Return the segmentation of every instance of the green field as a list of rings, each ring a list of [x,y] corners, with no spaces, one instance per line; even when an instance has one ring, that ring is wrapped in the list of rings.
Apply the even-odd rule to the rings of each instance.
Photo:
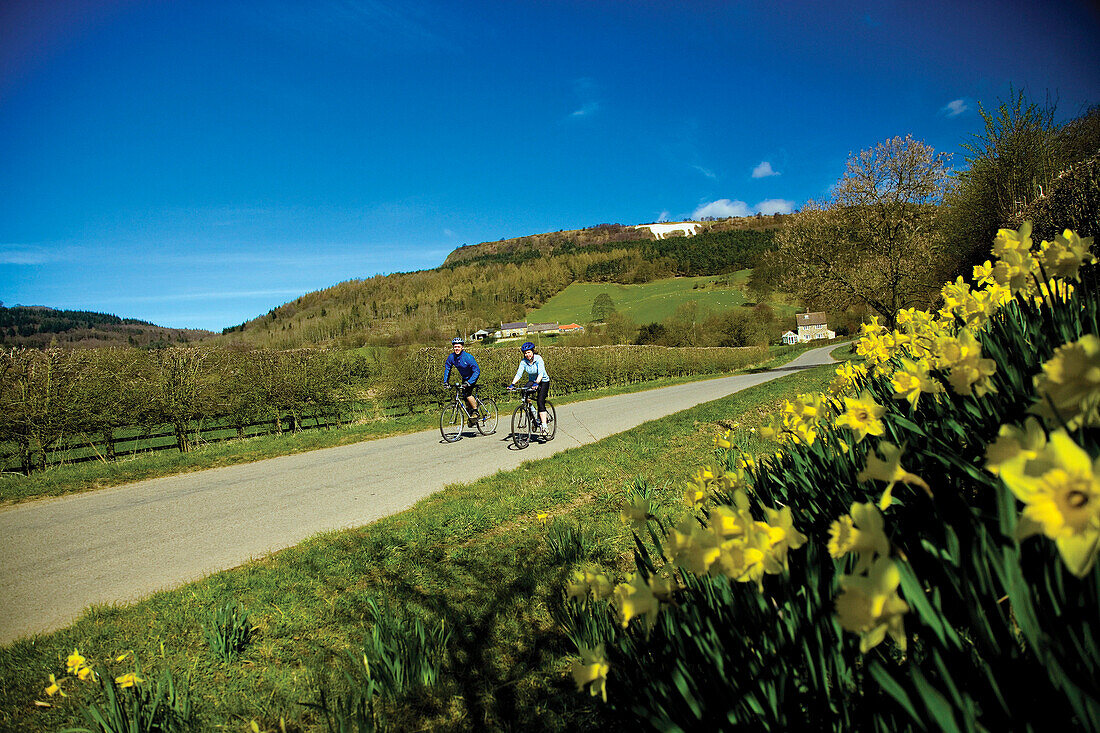
[[[543,305],[527,314],[527,321],[537,323],[551,322],[584,324],[591,322],[592,302],[598,294],[607,293],[611,298],[617,311],[630,317],[635,323],[642,324],[661,321],[673,315],[677,307],[690,301],[697,301],[703,310],[722,311],[744,305],[748,300],[744,288],[752,270],[743,270],[728,275],[668,278],[643,284],[591,283],[574,282]],[[770,303],[780,316],[794,314],[798,308],[784,303]]]

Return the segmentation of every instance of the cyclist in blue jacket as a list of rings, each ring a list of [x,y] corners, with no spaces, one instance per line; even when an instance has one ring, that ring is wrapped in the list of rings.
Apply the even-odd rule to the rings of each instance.
[[[456,336],[452,341],[453,353],[448,356],[445,362],[443,380],[444,385],[448,384],[452,366],[456,367],[463,380],[461,390],[470,408],[470,417],[467,425],[471,427],[476,426],[478,417],[476,400],[473,395],[473,388],[480,374],[480,368],[472,355],[464,351],[464,339]]]
[[[535,345],[531,342],[526,342],[520,347],[523,355],[515,376],[508,388],[512,389],[520,379],[526,375],[528,382],[527,386],[537,388],[536,397],[540,422],[539,431],[545,434],[547,426],[546,400],[548,396],[550,379],[547,373],[543,357],[534,353]]]

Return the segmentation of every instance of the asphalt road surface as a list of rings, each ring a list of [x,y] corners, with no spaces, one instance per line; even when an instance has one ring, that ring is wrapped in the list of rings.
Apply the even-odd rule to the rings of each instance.
[[[508,437],[512,402],[501,405],[502,414],[496,435],[482,437],[467,429],[462,440],[447,445],[435,430],[146,481],[71,496],[35,501],[0,510],[0,644],[69,625],[90,604],[130,602],[294,545],[314,533],[363,525],[403,510],[449,484],[469,481],[630,429],[635,426],[771,380],[797,369],[831,362],[834,345],[805,353],[783,367],[767,372],[726,377],[564,405],[557,409],[558,430],[554,441],[515,451]]]

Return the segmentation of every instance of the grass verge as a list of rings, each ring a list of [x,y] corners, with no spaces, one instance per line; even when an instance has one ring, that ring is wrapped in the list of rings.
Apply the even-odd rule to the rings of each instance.
[[[187,453],[180,453],[173,449],[140,454],[115,461],[100,461],[58,465],[28,476],[12,473],[0,474],[0,507],[45,497],[54,497],[165,476],[237,464],[421,431],[438,427],[438,410],[368,421],[337,428],[317,429],[279,435],[267,435],[207,444]],[[694,376],[662,379],[554,397],[555,403],[560,404],[714,378],[719,375],[708,374]],[[776,366],[813,347],[809,345],[772,347],[768,361],[748,367],[747,372]]]
[[[126,607],[93,606],[72,627],[0,648],[0,730],[47,731],[78,721],[78,709],[92,696],[92,688],[70,677],[61,681],[68,698],[45,697],[49,674],[64,678],[66,657],[76,647],[101,673],[122,674],[130,663],[110,661],[131,649],[150,679],[169,669],[179,681],[188,679],[200,730],[266,730],[319,731],[327,728],[319,713],[301,703],[317,702],[319,688],[346,689],[363,652],[378,605],[404,609],[432,629],[442,623],[451,633],[437,683],[431,689],[382,699],[378,711],[392,730],[593,730],[623,727],[596,700],[576,692],[567,671],[575,652],[550,615],[570,568],[559,564],[546,539],[555,522],[585,527],[578,557],[603,566],[614,579],[632,567],[630,534],[618,520],[630,484],[643,475],[667,516],[678,514],[683,482],[697,466],[713,459],[713,437],[737,420],[747,450],[770,450],[750,430],[787,396],[823,388],[833,374],[828,366],[800,372],[635,428],[624,433],[467,484],[450,486],[407,511],[357,529],[318,535],[292,548]],[[213,610],[238,602],[254,624],[250,642],[229,664],[211,650],[203,630]]]

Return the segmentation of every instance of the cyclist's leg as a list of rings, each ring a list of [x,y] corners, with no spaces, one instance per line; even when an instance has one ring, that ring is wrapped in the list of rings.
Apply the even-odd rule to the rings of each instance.
[[[466,402],[472,414],[476,414],[477,408],[477,403],[476,398],[474,395],[474,385],[470,385],[464,388],[464,394]]]
[[[544,381],[539,383],[536,396],[540,423],[545,430],[547,423],[546,400],[548,396],[549,388],[549,382]]]

